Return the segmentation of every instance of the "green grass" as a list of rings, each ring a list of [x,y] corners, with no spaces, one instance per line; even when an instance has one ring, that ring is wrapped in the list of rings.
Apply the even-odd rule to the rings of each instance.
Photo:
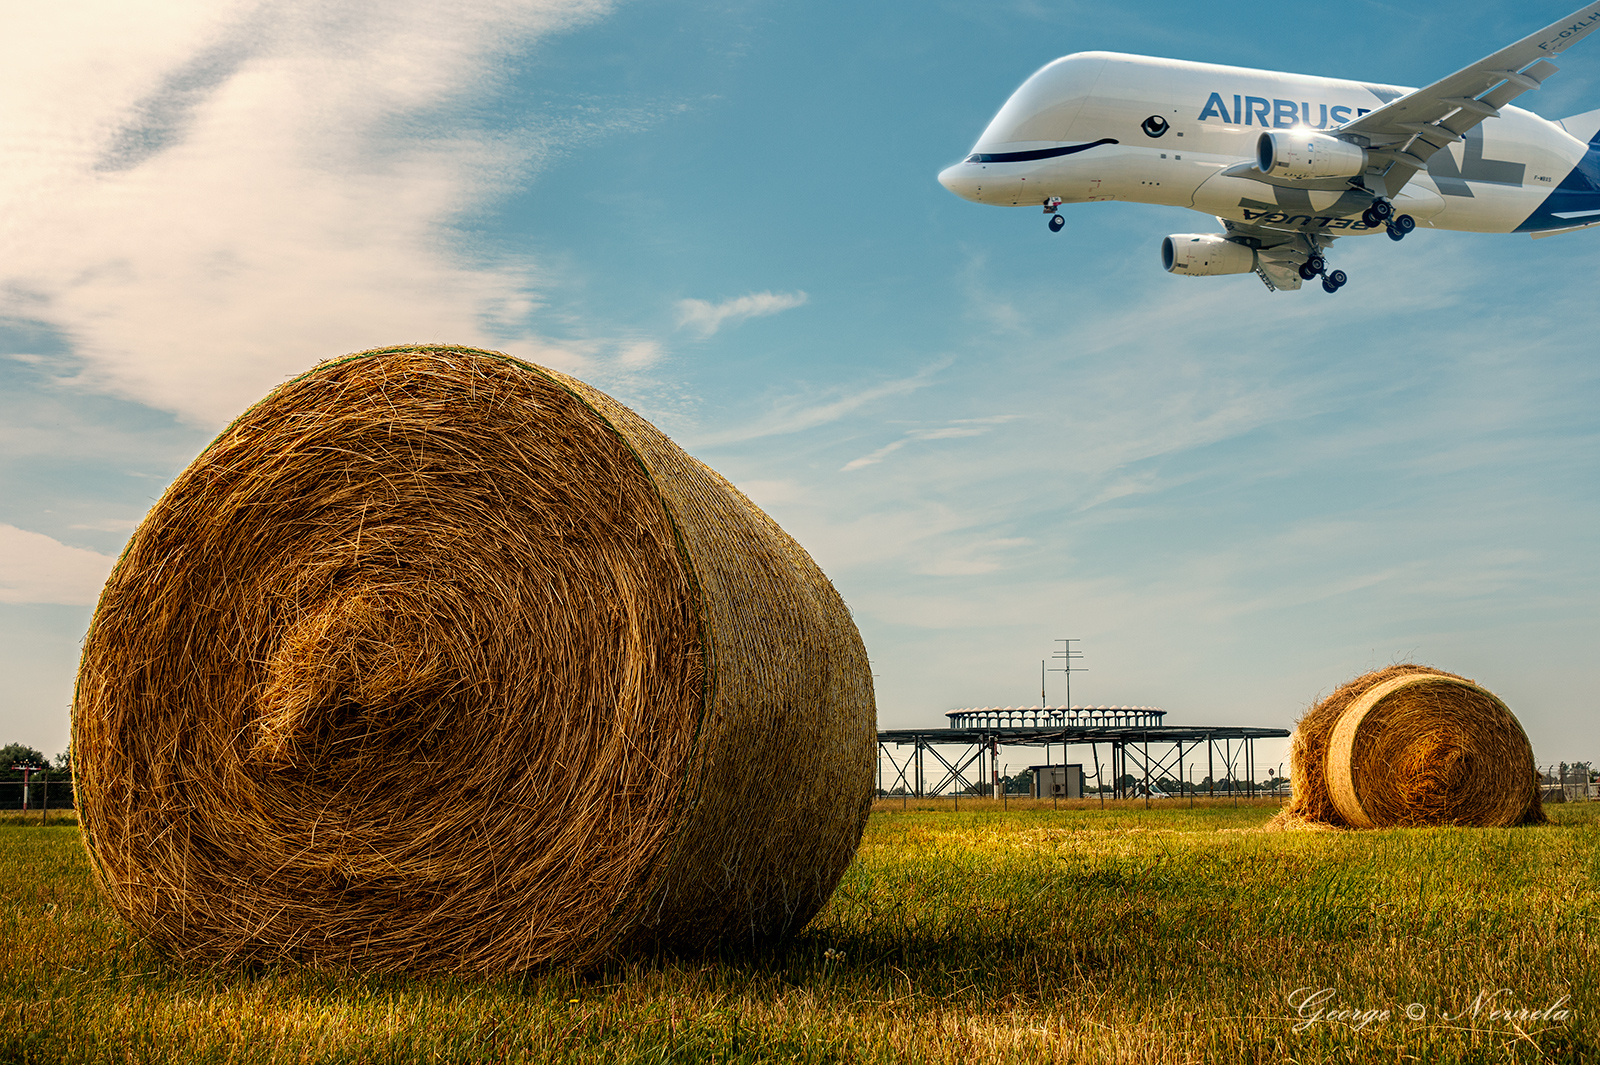
[[[879,804],[856,862],[829,907],[798,940],[759,956],[636,959],[584,977],[560,972],[494,981],[369,976],[284,969],[183,970],[144,948],[95,897],[76,827],[0,817],[0,1061],[195,1062],[823,1062],[1600,1061],[1600,804],[1552,807],[1553,826],[1512,830],[1450,829],[1341,833],[1260,833],[1276,802],[1100,809],[1098,805],[964,802],[958,814],[947,803]],[[1327,1008],[1370,1011],[1369,1020],[1297,1017],[1295,989],[1333,989]],[[1490,1008],[1541,1010],[1565,998],[1566,1019],[1490,1016]]]

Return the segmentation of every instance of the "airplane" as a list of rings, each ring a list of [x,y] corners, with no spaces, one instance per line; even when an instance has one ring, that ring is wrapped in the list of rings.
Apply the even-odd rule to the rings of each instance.
[[[1185,277],[1256,273],[1271,291],[1294,290],[1319,276],[1325,292],[1335,292],[1349,280],[1344,270],[1328,270],[1326,252],[1339,236],[1385,233],[1397,242],[1418,228],[1482,232],[1528,232],[1536,239],[1600,225],[1600,109],[1551,122],[1509,102],[1542,84],[1558,69],[1549,59],[1600,27],[1600,3],[1595,3],[1423,89],[1100,51],[1077,53],[1053,61],[1028,78],[997,113],[965,159],[939,173],[940,184],[963,198],[988,205],[1043,207],[1053,233],[1063,229],[1062,204],[1117,200],[1186,207],[1217,217],[1225,232],[1173,234],[1161,243],[1165,270]]]

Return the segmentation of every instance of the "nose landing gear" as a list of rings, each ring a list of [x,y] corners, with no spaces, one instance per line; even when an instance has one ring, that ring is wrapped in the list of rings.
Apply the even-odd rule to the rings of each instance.
[[[1065,225],[1065,219],[1057,213],[1059,205],[1063,202],[1061,197],[1052,196],[1043,202],[1044,213],[1050,216],[1048,222],[1049,229],[1053,232],[1059,232]]]
[[[1060,214],[1053,214],[1050,218],[1048,223],[1049,229],[1053,232],[1058,232],[1065,226],[1065,220]]]

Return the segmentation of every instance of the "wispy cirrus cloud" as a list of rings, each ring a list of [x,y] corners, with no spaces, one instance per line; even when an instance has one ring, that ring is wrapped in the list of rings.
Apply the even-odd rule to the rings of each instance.
[[[812,396],[792,397],[775,404],[754,420],[727,430],[697,436],[692,441],[693,446],[702,447],[732,444],[812,429],[843,419],[878,401],[911,393],[927,387],[935,381],[938,374],[950,365],[951,360],[945,359],[925,367],[911,375],[845,391],[831,391],[822,398]]]
[[[1022,417],[1016,413],[975,419],[961,419],[942,427],[909,430],[900,438],[866,455],[848,462],[841,468],[841,472],[848,472],[876,464],[891,454],[910,444],[918,442],[975,437],[985,435],[996,425]]]
[[[84,605],[94,604],[115,560],[112,556],[64,544],[46,535],[25,530],[6,524],[0,524],[0,603]]]
[[[462,9],[413,0],[172,3],[93,1],[69,8],[35,6],[16,13],[0,46],[0,199],[10,205],[0,224],[0,320],[42,327],[64,338],[81,385],[115,393],[207,425],[224,421],[275,384],[323,357],[382,344],[413,341],[485,343],[573,370],[585,365],[581,349],[541,335],[538,263],[478,252],[453,226],[464,214],[521,185],[548,154],[537,121],[512,134],[483,127],[473,108],[504,87],[506,56],[542,37],[594,20],[610,10],[609,0],[491,0]]]
[[[676,304],[679,328],[690,330],[704,337],[711,337],[725,324],[739,322],[750,318],[769,316],[802,306],[808,301],[808,295],[803,291],[788,293],[777,293],[762,291],[714,303],[699,299],[682,299]]]

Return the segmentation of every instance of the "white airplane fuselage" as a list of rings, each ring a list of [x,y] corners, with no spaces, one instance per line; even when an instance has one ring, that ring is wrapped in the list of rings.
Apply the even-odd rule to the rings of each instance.
[[[1058,59],[1031,76],[1007,101],[963,161],[944,170],[938,178],[950,191],[978,203],[1015,207],[1116,200],[1184,207],[1234,222],[1332,237],[1384,231],[1361,221],[1362,209],[1372,201],[1345,190],[1290,187],[1222,172],[1255,159],[1262,131],[1335,128],[1412,91],[1403,87],[1107,52],[1084,52]],[[1431,159],[1393,198],[1394,207],[1428,228],[1484,232],[1557,230],[1600,219],[1600,194],[1567,181],[1594,150],[1589,142],[1600,128],[1600,111],[1555,123],[1508,104]]]

